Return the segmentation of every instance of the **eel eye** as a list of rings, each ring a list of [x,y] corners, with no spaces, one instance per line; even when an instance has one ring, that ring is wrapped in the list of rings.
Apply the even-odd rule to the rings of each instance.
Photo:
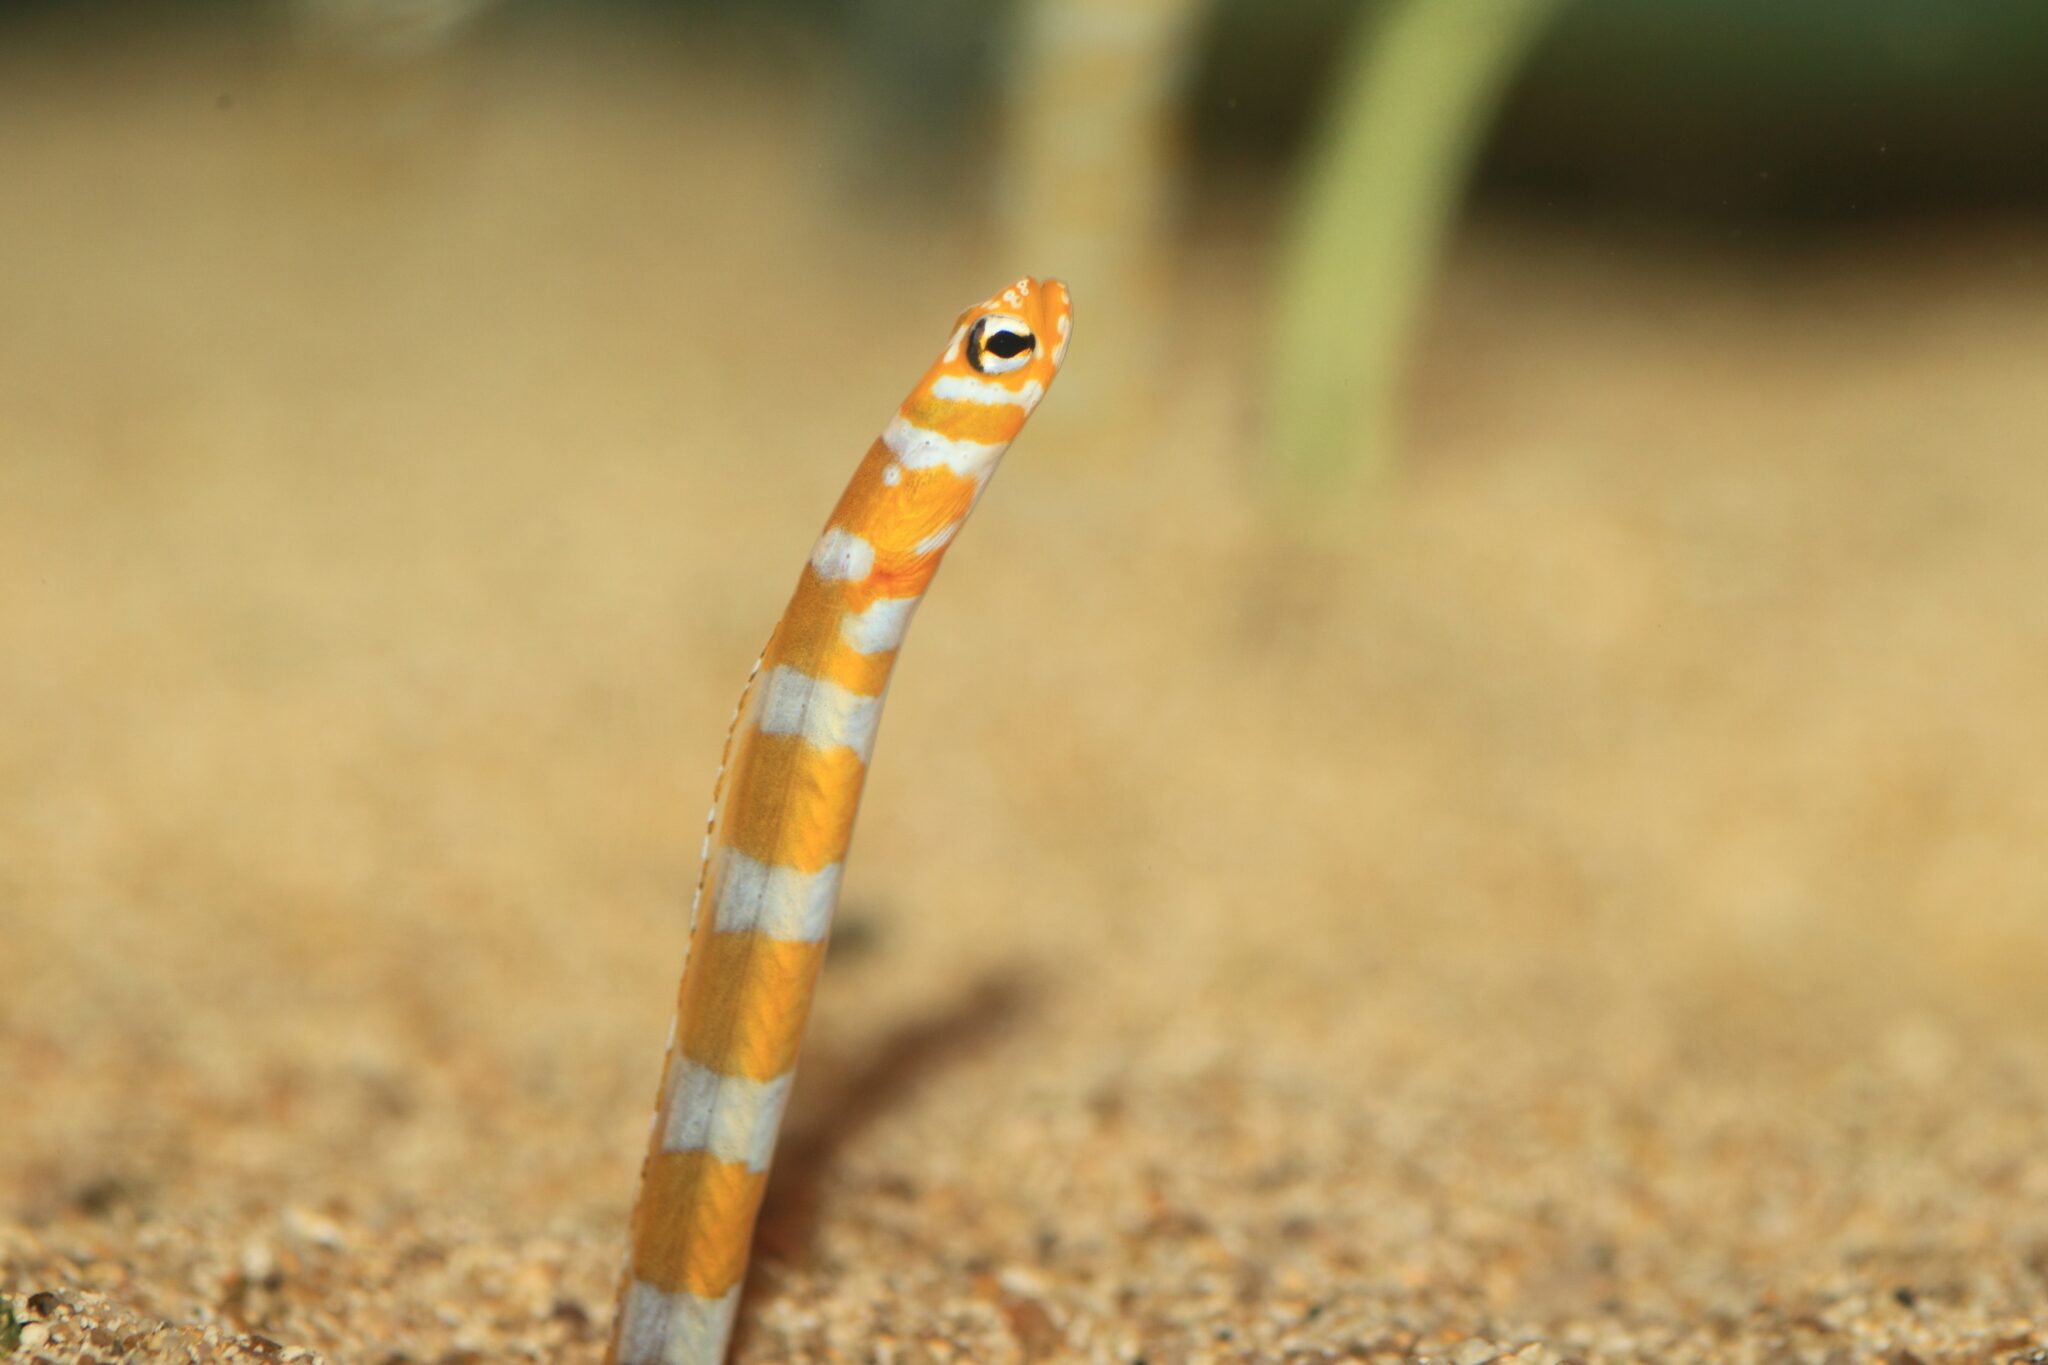
[[[980,373],[997,374],[1014,371],[1028,362],[1036,343],[1033,333],[1019,320],[999,315],[988,315],[977,320],[970,330],[966,345],[966,358],[972,368]]]

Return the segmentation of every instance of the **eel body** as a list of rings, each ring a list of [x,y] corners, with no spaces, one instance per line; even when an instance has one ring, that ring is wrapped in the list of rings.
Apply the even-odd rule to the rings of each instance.
[[[832,513],[740,699],[716,784],[674,1023],[643,1172],[608,1360],[614,1365],[716,1365],[726,1352],[783,1108],[787,1101],[887,685],[911,616],[1001,457],[1055,377],[1067,350],[1072,314],[1063,284],[1026,278],[961,314],[942,353],[871,446]]]

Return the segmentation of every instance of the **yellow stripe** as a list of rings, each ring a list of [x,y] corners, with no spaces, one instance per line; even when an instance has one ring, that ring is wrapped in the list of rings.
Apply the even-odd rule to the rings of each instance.
[[[686,1057],[721,1074],[765,1082],[779,1077],[794,1066],[826,943],[772,939],[755,932],[723,933],[715,931],[698,936],[679,1003],[678,1044]]]
[[[751,1236],[767,1174],[748,1170],[744,1164],[724,1162],[702,1150],[653,1153],[647,1163],[633,1231],[633,1276],[668,1293],[684,1292],[715,1299],[737,1285],[744,1273]]]
[[[801,873],[817,872],[843,858],[849,842],[866,768],[857,752],[848,748],[817,749],[796,734],[770,734],[756,731],[744,737],[719,841],[765,864],[786,867]]]
[[[1009,443],[1021,428],[1028,413],[1023,408],[1013,405],[936,398],[925,391],[901,407],[901,415],[912,424],[941,434],[950,439],[974,441],[981,444],[998,445]]]
[[[807,565],[791,602],[764,655],[764,670],[781,664],[863,696],[880,696],[886,687],[895,658],[895,651],[861,656],[840,642],[839,623],[849,609],[849,584],[824,581]],[[861,603],[874,593],[867,589]]]

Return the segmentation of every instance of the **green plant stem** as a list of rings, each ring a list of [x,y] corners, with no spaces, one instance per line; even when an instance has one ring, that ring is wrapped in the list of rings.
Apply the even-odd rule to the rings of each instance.
[[[1397,401],[1416,318],[1470,168],[1495,108],[1525,51],[1562,0],[1396,0],[1352,37],[1323,138],[1312,154],[1279,262],[1270,358],[1268,440],[1276,481],[1287,495],[1323,502],[1373,483],[1392,459]]]

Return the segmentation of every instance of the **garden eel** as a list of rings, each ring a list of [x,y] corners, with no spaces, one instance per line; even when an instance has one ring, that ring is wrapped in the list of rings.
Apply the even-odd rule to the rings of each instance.
[[[1024,278],[961,315],[944,350],[866,454],[834,509],[741,696],[715,786],[676,1011],[637,1200],[608,1359],[612,1365],[718,1365],[729,1340],[782,1112],[789,1093],[887,684],[909,622],[948,547],[1064,359],[1072,321],[1068,293],[1059,281]]]

